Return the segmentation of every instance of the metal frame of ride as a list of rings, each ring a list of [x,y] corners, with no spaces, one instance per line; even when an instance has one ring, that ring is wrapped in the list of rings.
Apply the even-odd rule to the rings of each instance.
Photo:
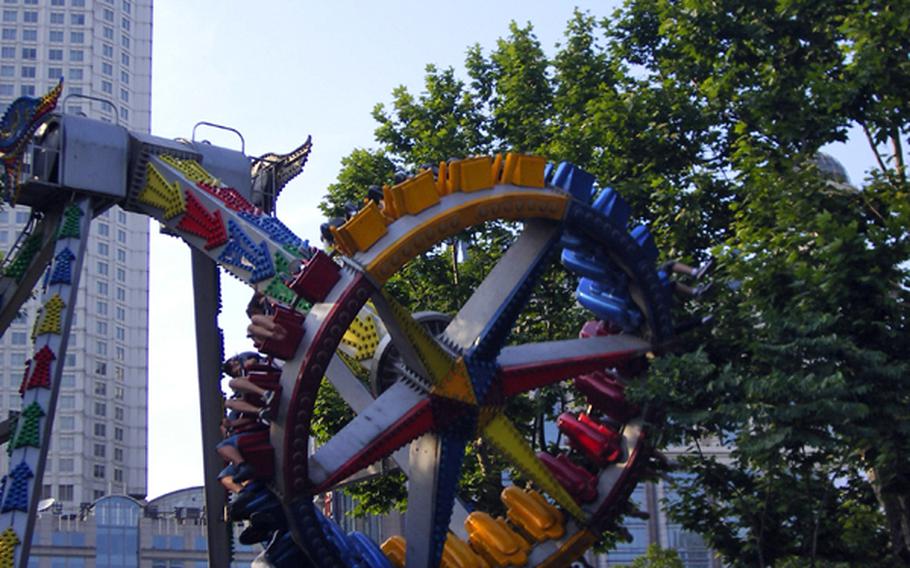
[[[270,537],[263,559],[276,566],[461,566],[565,566],[582,555],[622,510],[649,454],[647,411],[624,402],[623,387],[672,336],[669,275],[656,269],[658,252],[645,226],[627,230],[631,209],[614,190],[598,188],[592,176],[570,164],[548,164],[542,158],[513,154],[450,161],[389,188],[332,231],[334,249],[327,253],[310,246],[270,213],[281,187],[301,170],[309,152],[309,140],[292,153],[257,162],[239,152],[192,141],[170,141],[86,118],[47,114],[48,100],[34,99],[16,107],[44,110],[1,134],[27,138],[5,142],[7,165],[28,155],[33,173],[14,194],[40,219],[2,272],[0,322],[4,329],[43,273],[40,314],[34,330],[34,355],[22,379],[23,412],[10,433],[11,470],[0,485],[0,565],[26,565],[66,345],[89,223],[95,215],[114,204],[153,217],[192,246],[203,444],[211,449],[219,442],[223,393],[212,388],[221,369],[217,264],[272,300],[290,333],[285,341],[265,344],[260,351],[286,360],[282,368],[261,371],[281,387],[276,416],[255,441],[240,445],[256,472],[228,505],[224,489],[214,480],[222,465],[212,451],[205,456],[207,515],[211,566],[226,566],[230,560],[229,520],[248,519]],[[382,285],[414,257],[467,228],[495,219],[524,222],[520,235],[456,315],[431,334]],[[346,534],[317,510],[312,499],[385,459],[407,473],[409,502],[405,534],[379,545],[361,534]],[[507,345],[510,331],[539,278],[557,259],[580,280],[576,297],[595,317],[576,339],[517,346]],[[557,425],[572,446],[558,455],[536,454],[502,410],[508,398],[570,379],[587,400],[586,412],[562,414]],[[502,493],[508,516],[497,520],[457,499],[456,490],[466,445],[479,436],[507,456],[534,488],[509,487]],[[334,437],[311,453],[308,434],[315,401],[324,376],[358,415]],[[376,398],[348,365],[372,360],[381,341],[397,348],[396,380]]]

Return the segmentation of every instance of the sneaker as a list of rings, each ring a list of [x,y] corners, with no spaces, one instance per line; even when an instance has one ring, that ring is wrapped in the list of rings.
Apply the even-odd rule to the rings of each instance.
[[[709,283],[702,284],[696,287],[693,292],[693,298],[701,298],[709,293],[712,288],[712,282],[707,282]]]
[[[269,540],[271,537],[273,531],[251,525],[241,532],[238,538],[239,542],[244,545],[252,545]]]
[[[229,463],[218,475],[218,480],[231,476],[235,476],[237,473],[237,467],[233,463]]]
[[[710,258],[696,268],[692,275],[696,280],[701,278],[713,269],[714,265],[714,259]]]
[[[248,462],[244,462],[236,466],[236,471],[233,475],[233,480],[237,483],[242,483],[251,479],[255,476],[255,470]]]

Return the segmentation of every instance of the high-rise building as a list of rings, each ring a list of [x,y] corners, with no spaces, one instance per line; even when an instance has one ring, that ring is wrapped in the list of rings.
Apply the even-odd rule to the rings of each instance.
[[[78,301],[62,377],[53,436],[42,488],[43,497],[53,497],[68,511],[112,493],[144,498],[147,492],[148,279],[149,219],[114,208],[105,211],[94,221],[81,276]],[[136,132],[150,131],[152,0],[1,0],[0,5],[0,111],[20,95],[40,96],[64,78],[64,90],[57,112],[80,114],[125,126]],[[0,415],[20,408],[19,386],[31,344],[29,336],[37,305],[31,301],[0,339]],[[0,249],[9,249],[29,217],[29,210],[20,206],[0,211]],[[0,452],[0,470],[7,471],[5,452]]]

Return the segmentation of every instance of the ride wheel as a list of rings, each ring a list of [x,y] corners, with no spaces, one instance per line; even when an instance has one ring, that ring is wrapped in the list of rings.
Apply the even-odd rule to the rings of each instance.
[[[385,191],[382,205],[371,202],[333,233],[341,262],[330,269],[336,282],[317,299],[303,321],[303,342],[281,372],[283,396],[270,435],[277,459],[273,491],[283,505],[289,535],[316,566],[566,566],[582,555],[617,516],[634,486],[648,451],[645,412],[624,402],[622,388],[672,334],[668,288],[655,269],[657,251],[646,228],[628,230],[629,206],[611,189],[597,190],[592,176],[570,164],[548,165],[540,158],[510,154],[504,158],[475,158],[442,165],[436,176],[430,170]],[[383,285],[411,259],[464,230],[495,219],[522,222],[518,236],[449,323],[432,317],[432,326],[420,323]],[[382,459],[393,459],[409,479],[405,534],[379,546],[358,533],[347,535],[313,506],[315,496],[331,490]],[[578,338],[519,345],[508,344],[513,326],[543,273],[560,260],[579,281],[576,298],[595,315]],[[503,411],[509,398],[571,380],[587,399],[587,412],[560,415],[559,426],[572,448],[558,455],[536,454],[518,426]],[[456,497],[466,446],[478,437],[501,453],[535,490],[511,487],[502,492],[508,518],[495,519],[460,503]],[[346,332],[358,326],[365,306],[379,319],[396,351],[393,362],[383,361],[398,377],[375,398],[337,354]],[[358,415],[326,443],[310,452],[310,425],[322,378],[326,377]],[[281,566],[289,556],[276,537],[267,552],[272,563]]]

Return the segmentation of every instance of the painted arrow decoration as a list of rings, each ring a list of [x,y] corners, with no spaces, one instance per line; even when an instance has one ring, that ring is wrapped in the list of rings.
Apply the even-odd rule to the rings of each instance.
[[[0,512],[4,513],[15,510],[20,511],[28,511],[28,480],[35,476],[26,462],[20,462],[12,471],[9,476],[7,489]]]
[[[257,246],[247,233],[233,220],[228,220],[228,229],[230,241],[219,257],[219,261],[251,272],[250,277],[250,282],[255,283],[271,277],[275,275],[274,267],[268,247],[264,240]]]
[[[72,261],[76,258],[69,248],[65,246],[55,257],[54,262],[49,281],[49,285],[60,284],[69,285],[72,281]]]
[[[27,387],[30,375],[31,363],[33,362],[30,360],[25,361],[25,368],[23,376],[20,384],[19,391],[20,396],[24,395],[24,393]]]
[[[0,536],[0,566],[4,567],[10,567],[14,566],[15,549],[21,542],[16,532],[12,527],[8,527]]]
[[[295,248],[299,248],[304,246],[304,241],[295,234],[277,218],[265,215],[256,215],[246,212],[240,212],[239,216],[245,220],[253,224],[261,229],[275,241],[283,245],[290,245]]]
[[[177,228],[202,238],[206,240],[205,248],[208,250],[223,245],[229,240],[220,211],[216,210],[210,214],[192,192],[186,190],[186,213],[178,224]]]
[[[137,196],[139,201],[162,211],[166,219],[170,219],[186,210],[186,205],[178,182],[169,183],[152,164],[148,164],[146,184]]]
[[[23,382],[24,386],[23,391],[38,388],[50,388],[50,378],[51,362],[57,358],[49,346],[46,345],[33,356],[33,365],[31,365],[31,374],[28,380]],[[26,372],[28,375],[28,367]]]
[[[34,402],[23,410],[19,420],[22,424],[14,441],[11,442],[14,449],[25,447],[40,447],[40,419],[45,416],[45,412],[37,402]]]
[[[80,219],[84,214],[81,208],[76,205],[70,205],[65,209],[62,222],[57,237],[58,239],[71,238],[79,239],[81,236],[80,223]]]
[[[36,321],[34,336],[36,337],[45,334],[61,334],[62,314],[65,304],[59,294],[54,294],[45,304],[42,309],[42,313]]]

